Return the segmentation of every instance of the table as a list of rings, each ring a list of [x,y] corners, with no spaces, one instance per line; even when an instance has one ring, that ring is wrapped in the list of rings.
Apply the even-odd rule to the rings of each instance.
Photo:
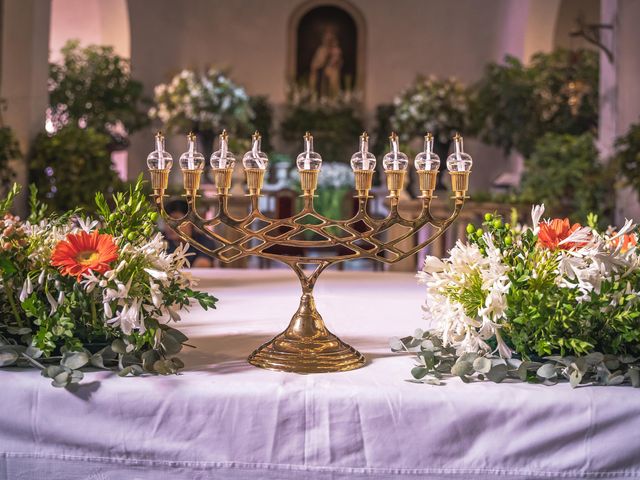
[[[387,337],[406,334],[423,325],[420,311],[423,292],[411,273],[325,272],[316,286],[317,305],[330,329],[364,353],[369,363],[362,369],[343,373],[300,375],[260,370],[245,363],[246,356],[257,346],[283,329],[298,304],[298,288],[291,272],[284,270],[222,270],[196,271],[202,287],[213,291],[220,299],[218,311],[205,312],[195,307],[180,324],[197,348],[183,353],[187,369],[182,375],[164,377],[120,378],[110,372],[89,372],[77,393],[54,388],[36,371],[0,370],[0,479],[48,480],[219,479],[386,479],[407,478],[434,479],[640,478],[640,391],[627,387],[597,387],[572,389],[566,384],[550,387],[535,385],[478,383],[466,385],[453,378],[443,387],[406,383],[412,363],[411,357],[390,353]]]

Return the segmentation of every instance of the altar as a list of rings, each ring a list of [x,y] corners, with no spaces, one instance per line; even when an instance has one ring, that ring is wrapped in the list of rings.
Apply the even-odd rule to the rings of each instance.
[[[297,305],[299,284],[288,270],[215,270],[194,270],[202,288],[219,297],[218,310],[206,312],[195,306],[179,323],[195,348],[182,352],[186,368],[180,375],[121,378],[111,372],[88,371],[82,384],[76,390],[55,389],[37,372],[9,368],[0,371],[0,479],[101,479],[313,479],[373,478],[383,480],[403,477],[429,479],[640,478],[640,405],[636,389],[621,387],[580,387],[481,382],[465,385],[459,379],[450,379],[441,387],[407,382],[413,358],[389,352],[389,337],[404,335],[423,325],[421,309],[424,293],[412,274],[327,271],[314,289],[319,310],[330,329],[366,356],[365,367],[348,372],[304,375],[263,370],[247,364],[246,357],[257,347],[281,331]]]

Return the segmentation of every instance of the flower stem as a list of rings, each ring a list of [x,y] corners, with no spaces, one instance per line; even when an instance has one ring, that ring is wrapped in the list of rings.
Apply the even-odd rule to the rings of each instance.
[[[95,328],[93,329],[97,328],[97,317],[95,301],[92,298],[90,301],[91,314],[92,318],[92,326]]]
[[[18,327],[22,327],[23,325],[22,319],[20,315],[15,301],[13,285],[9,282],[5,282],[4,286],[11,309],[18,325]]]

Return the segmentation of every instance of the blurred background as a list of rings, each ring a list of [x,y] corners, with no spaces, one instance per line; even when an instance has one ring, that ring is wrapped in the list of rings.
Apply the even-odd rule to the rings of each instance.
[[[392,130],[400,134],[401,149],[411,157],[420,151],[426,130],[436,135],[435,149],[444,163],[455,131],[464,134],[466,151],[474,157],[470,200],[463,215],[470,220],[486,211],[524,213],[532,203],[545,202],[551,215],[564,215],[583,222],[588,212],[596,212],[603,224],[620,223],[626,217],[640,219],[638,192],[640,188],[640,59],[639,0],[183,0],[0,0],[0,95],[3,105],[0,121],[0,182],[4,190],[13,181],[36,184],[43,199],[54,208],[92,207],[95,192],[116,190],[146,171],[146,156],[153,147],[153,133],[160,128],[167,133],[167,148],[176,160],[186,148],[186,133],[196,132],[200,150],[208,157],[217,146],[216,137],[224,127],[230,133],[232,151],[241,159],[254,129],[261,132],[270,167],[262,208],[273,215],[289,215],[296,209],[299,185],[294,165],[306,129],[315,135],[315,148],[324,158],[318,209],[329,217],[342,218],[353,213],[353,181],[349,161],[363,130],[368,130],[379,167]],[[420,205],[415,177],[409,179],[403,206],[406,216],[417,215]],[[431,249],[439,255],[463,233],[458,228]],[[385,187],[380,185],[372,209],[385,215]],[[206,216],[214,187],[205,181],[202,207]],[[178,168],[173,168],[172,187],[177,194],[183,190]],[[447,192],[443,191],[433,208],[448,211]],[[238,167],[233,191],[243,192],[242,173]],[[392,268],[414,270],[414,260]],[[443,175],[439,187],[446,191],[449,180]],[[178,201],[172,207],[177,214],[185,207]],[[239,200],[238,212],[247,207]]]

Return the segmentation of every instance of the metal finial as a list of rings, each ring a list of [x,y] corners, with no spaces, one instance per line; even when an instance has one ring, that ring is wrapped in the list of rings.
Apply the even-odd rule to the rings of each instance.
[[[427,132],[425,135],[425,140],[428,141],[432,141],[434,137],[433,136],[431,132]]]
[[[189,134],[187,136],[189,141],[191,141],[195,142],[196,140],[196,136],[193,132],[189,132]]]
[[[228,138],[228,134],[226,130],[227,129],[223,129],[222,133],[220,135],[220,139],[223,140],[227,140]]]

